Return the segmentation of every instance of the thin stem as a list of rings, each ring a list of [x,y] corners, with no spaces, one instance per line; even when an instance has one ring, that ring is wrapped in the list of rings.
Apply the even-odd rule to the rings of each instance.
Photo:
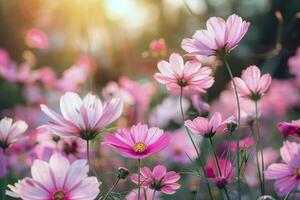
[[[147,193],[146,188],[143,188],[144,196],[144,200],[147,200]]]
[[[227,199],[230,200],[230,198],[227,188],[225,187],[224,189]]]
[[[141,160],[139,159],[137,160],[138,174],[138,200],[140,200],[140,185],[141,187],[140,180],[140,174],[141,176],[140,171]]]
[[[3,149],[3,156],[2,165],[3,169],[2,167],[3,171],[3,192],[1,196],[3,197],[0,199],[4,199],[5,195],[5,191],[7,179],[6,172],[6,162],[5,149]]]
[[[229,140],[228,144],[229,143],[226,155],[225,159],[226,161],[225,165],[224,174],[226,174],[227,170],[227,165],[229,157],[229,155],[231,147],[232,133],[233,132],[230,132],[230,136]]]
[[[156,191],[155,189],[152,196],[152,200],[154,200]]]
[[[262,172],[261,176],[262,180],[262,195],[266,194],[265,193],[265,186],[264,169],[265,169],[264,164],[264,160],[262,144],[262,140],[259,127],[258,118],[258,101],[255,101],[255,105],[256,117],[256,121],[255,119],[257,128],[258,141],[258,144],[261,156],[261,168]]]
[[[234,80],[233,75],[232,73],[229,65],[226,58],[226,54],[225,54],[223,59],[228,72],[230,77],[233,84],[235,94],[237,103],[238,113],[238,121],[237,130],[239,130],[240,126],[240,107],[239,96],[238,96],[236,84]],[[241,198],[241,189],[240,172],[240,167],[239,169],[240,163],[240,157],[239,153],[240,146],[239,141],[240,143],[240,136],[241,135],[237,134],[237,155],[236,164],[237,168],[236,172],[238,188],[238,199],[240,200]]]
[[[220,178],[222,176],[221,169],[219,163],[218,158],[214,149],[214,147],[213,142],[211,136],[209,139],[212,151],[214,156],[215,162],[217,166],[218,171]]]
[[[120,179],[121,178],[118,178],[111,188],[109,190],[105,196],[103,200],[106,200],[107,198],[117,185],[119,183]]]
[[[87,153],[86,151],[87,155],[87,158],[89,167],[92,172],[91,168],[90,155],[90,151],[89,140],[86,140],[87,146]]]
[[[201,167],[204,174],[205,178],[209,193],[210,199],[213,200],[213,198],[211,188],[209,183],[208,178],[205,171],[204,164],[200,156],[200,154],[196,145],[193,139],[189,130],[186,126],[184,126],[188,134],[189,138],[190,139],[197,154],[198,158],[198,159],[200,162]],[[182,103],[183,93],[183,89],[181,86],[180,95],[180,108],[182,117],[183,125],[185,121],[184,115]]]
[[[292,193],[293,193],[292,189],[284,198],[284,200],[288,200]]]
[[[261,192],[262,194],[263,185],[261,171],[260,164],[258,156],[259,153],[257,152],[259,151],[258,142],[259,140],[257,136],[256,138],[253,128],[252,124],[250,127],[252,133],[256,139],[257,143],[256,148],[256,157],[255,155],[257,168],[259,179]]]

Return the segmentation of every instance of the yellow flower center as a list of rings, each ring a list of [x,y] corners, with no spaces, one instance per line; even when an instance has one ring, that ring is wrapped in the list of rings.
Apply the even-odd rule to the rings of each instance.
[[[53,198],[55,200],[65,200],[65,196],[66,196],[64,191],[60,190],[59,190],[55,192],[54,191]]]
[[[145,152],[147,148],[144,143],[140,142],[139,142],[135,144],[134,144],[133,148],[136,153],[141,153]]]
[[[296,169],[296,173],[297,177],[299,177],[300,179],[300,167]]]

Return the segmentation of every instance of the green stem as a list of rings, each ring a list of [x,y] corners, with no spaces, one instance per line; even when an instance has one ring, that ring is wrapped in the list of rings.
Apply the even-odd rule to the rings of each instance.
[[[213,142],[211,136],[209,139],[212,151],[214,156],[215,162],[217,166],[218,171],[220,178],[222,176],[221,169],[219,163],[218,158],[214,149],[214,147]]]
[[[258,120],[258,103],[259,102],[255,101],[255,106],[256,116],[256,120],[255,118],[257,128],[258,142],[259,149],[261,156],[261,170],[262,186],[262,195],[266,194],[265,193],[265,186],[264,169],[265,169],[264,164],[263,148],[262,145],[262,138],[260,132]]]
[[[228,147],[225,159],[226,161],[225,165],[224,174],[226,174],[227,170],[227,165],[229,157],[229,155],[231,147],[232,133],[231,131],[230,134],[229,143]]]
[[[109,190],[103,199],[104,200],[108,199],[107,198],[117,185],[119,183],[120,179],[121,178],[118,178],[111,188]]]
[[[226,54],[225,54],[223,59],[228,72],[230,77],[233,84],[235,94],[236,98],[237,105],[238,111],[238,121],[237,130],[239,130],[240,126],[240,107],[239,96],[238,96],[236,84],[234,80],[233,75],[232,73],[229,65],[226,58]],[[237,134],[237,155],[236,164],[237,168],[236,172],[238,188],[238,199],[240,200],[241,198],[241,189],[240,172],[240,167],[239,169],[240,163],[240,157],[239,153],[240,146],[239,141],[240,143],[240,136],[241,135]]]
[[[209,193],[210,199],[213,200],[213,198],[211,188],[209,183],[208,178],[205,171],[204,164],[200,156],[200,154],[196,145],[193,139],[189,130],[184,124],[185,120],[184,115],[182,103],[183,93],[183,89],[181,86],[180,95],[180,107],[182,118],[183,124],[188,134],[189,138],[190,139],[197,154],[198,158],[198,159],[200,162],[201,167],[204,174],[205,178]]]
[[[156,191],[155,189],[152,196],[152,200],[154,200]]]
[[[5,199],[5,192],[7,191],[5,191],[7,179],[6,172],[6,162],[5,149],[3,149],[3,156],[2,165],[3,169],[2,167],[3,171],[2,170],[3,174],[3,189],[2,198],[0,199]]]
[[[227,199],[230,200],[230,198],[227,188],[225,187],[224,189]]]
[[[87,155],[87,159],[90,170],[91,170],[90,156],[90,152],[89,154],[90,151],[89,140],[86,140],[87,146],[87,153],[86,151]]]
[[[258,154],[259,150],[258,141],[259,141],[258,136],[257,138],[254,132],[252,124],[250,127],[252,134],[256,139],[257,142],[256,147],[256,157],[255,155],[257,168],[259,178],[261,193],[262,195],[263,185],[261,171],[260,165],[259,162]]]
[[[140,176],[141,176],[140,172],[141,160],[139,159],[137,160],[138,174],[138,200],[140,200],[140,188],[141,184],[140,183]]]

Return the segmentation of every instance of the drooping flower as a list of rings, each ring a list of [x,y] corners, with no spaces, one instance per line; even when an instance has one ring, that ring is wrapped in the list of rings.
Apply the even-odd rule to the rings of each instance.
[[[205,168],[205,171],[208,178],[212,178],[214,182],[219,189],[224,189],[225,186],[234,179],[234,174],[235,174],[233,170],[234,170],[233,166],[231,164],[230,160],[220,159],[218,157],[218,160],[219,168],[213,160],[210,160]]]
[[[275,163],[270,165],[265,171],[265,175],[266,179],[275,180],[274,187],[277,192],[280,196],[284,196],[295,189],[296,188],[300,186],[300,144],[293,142],[292,142],[287,141],[283,143],[283,147],[281,147],[280,152],[281,158],[283,159],[283,163]]]
[[[78,94],[70,92],[67,92],[61,97],[60,102],[60,107],[62,114],[62,116],[50,109],[45,105],[41,105],[42,111],[52,119],[45,127],[51,132],[62,137],[67,136],[76,136],[86,140],[91,140],[102,130],[108,125],[120,117],[123,107],[122,101],[119,99],[113,99],[103,105],[101,101],[97,96],[90,94],[86,95],[82,101]]]
[[[144,167],[140,169],[141,176],[140,177],[141,186],[149,188],[156,191],[161,191],[162,193],[169,194],[173,194],[182,186],[176,182],[180,179],[180,175],[176,172],[172,171],[167,172],[166,167],[162,165],[158,165],[153,168],[152,172],[148,167]],[[138,174],[131,174],[131,179],[134,183],[138,184]]]
[[[281,122],[278,124],[278,128],[284,137],[286,137],[290,135],[296,136],[300,137],[300,119],[290,122]]]
[[[251,23],[245,21],[240,17],[234,14],[228,17],[226,23],[222,18],[218,17],[212,17],[208,20],[206,25],[207,29],[198,30],[191,38],[185,39],[183,40],[181,45],[184,50],[188,52],[189,55],[197,56],[198,55],[204,55],[209,56],[216,55],[220,52],[224,51],[228,52],[234,49],[246,33]]]
[[[48,38],[46,34],[42,31],[36,28],[28,30],[28,31],[26,35],[25,41],[28,46],[30,47],[39,48],[43,49],[48,47]]]
[[[148,126],[144,124],[138,124],[134,126],[133,125],[130,131],[123,128],[119,129],[116,133],[112,133],[107,135],[103,143],[111,146],[115,148],[122,155],[126,157],[130,157],[132,158],[139,159],[147,157],[163,149],[169,145],[172,136],[168,133],[164,133],[164,131],[156,127],[148,128]]]
[[[51,156],[49,163],[42,160],[35,160],[31,168],[31,172],[32,178],[26,178],[20,181],[13,186],[12,185],[8,185],[11,191],[7,191],[7,195],[14,197],[21,198],[24,200],[67,200],[94,200],[97,196],[99,192],[99,188],[100,184],[96,177],[88,177],[88,173],[89,169],[86,160],[78,160],[70,164],[66,158],[59,154],[55,154]]]
[[[205,94],[205,89],[210,88],[214,82],[214,77],[210,76],[211,72],[211,69],[207,67],[201,67],[201,64],[198,62],[189,61],[185,63],[183,59],[179,54],[173,53],[170,57],[169,62],[165,61],[160,61],[158,64],[158,68],[160,72],[155,74],[154,77],[158,82],[162,84],[166,84],[167,88],[171,93],[175,94],[179,94],[182,89],[184,93],[190,95],[201,92]]]
[[[212,137],[216,134],[221,134],[227,131],[227,125],[230,123],[235,122],[234,119],[234,117],[232,116],[224,120],[222,120],[222,117],[220,113],[219,112],[215,112],[211,118],[210,120],[206,118],[202,117],[198,117],[192,120],[189,120],[185,121],[185,126],[189,128],[193,133],[204,136],[205,137]]]
[[[265,74],[261,76],[261,74],[260,70],[257,66],[253,65],[246,68],[247,69],[243,71],[241,78],[235,77],[234,80],[236,84],[238,94],[242,97],[244,98],[248,98],[254,101],[257,101],[261,99],[261,98],[266,92],[269,88],[271,83],[272,78],[271,78],[270,74]]]
[[[5,117],[0,122],[0,148],[5,149],[9,147],[12,144],[16,142],[20,139],[22,138],[22,134],[27,130],[28,126],[26,122],[20,120],[13,123],[13,120],[14,119]]]

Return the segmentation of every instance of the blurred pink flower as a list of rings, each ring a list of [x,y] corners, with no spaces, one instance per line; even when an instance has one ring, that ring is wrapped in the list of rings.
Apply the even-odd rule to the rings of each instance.
[[[281,132],[284,137],[286,137],[290,135],[296,136],[300,137],[300,119],[296,120],[295,120],[291,122],[281,122],[278,124],[278,128],[280,132]]]
[[[182,130],[178,130],[173,133],[172,134],[172,140],[170,144],[160,155],[162,160],[166,161],[167,160],[171,160],[169,161],[183,164],[187,164],[191,162],[190,158],[191,159],[194,160],[197,156],[197,154],[195,150],[186,133]]]
[[[46,34],[41,30],[39,29],[35,29],[35,28],[27,31],[25,41],[26,43],[29,47],[38,48],[44,49],[48,47],[48,38]]]
[[[23,138],[22,134],[27,130],[28,126],[26,122],[20,120],[13,123],[13,119],[11,118],[4,117],[0,122],[0,148],[5,149],[7,148],[14,143]]]
[[[192,38],[184,39],[181,45],[183,49],[189,53],[189,55],[204,55],[208,56],[217,55],[219,52],[224,51],[228,52],[234,49],[247,32],[250,25],[250,23],[245,21],[240,17],[234,14],[228,17],[226,23],[222,18],[218,17],[212,17],[206,22],[207,30],[204,29],[196,31]]]
[[[298,47],[296,51],[296,52],[295,56],[290,57],[288,60],[288,64],[290,73],[294,75],[295,75],[296,82],[297,86],[300,86],[300,47]]]
[[[7,66],[11,65],[11,59],[9,53],[8,54],[7,50],[0,48],[0,65],[3,66]]]
[[[225,186],[234,179],[234,174],[235,174],[233,166],[232,167],[231,162],[230,160],[220,159],[218,157],[218,163],[220,168],[220,172],[219,169],[214,161],[215,160],[210,160],[205,168],[205,172],[208,178],[212,178],[214,182],[219,189],[224,189]]]
[[[119,83],[122,89],[129,93],[133,98],[134,102],[141,106],[141,109],[145,109],[147,110],[153,94],[154,94],[154,87],[151,83],[141,84],[139,82],[132,80],[127,77],[124,76],[119,79]]]
[[[150,49],[154,52],[158,53],[165,52],[167,47],[166,46],[165,40],[161,38],[162,39],[157,40],[153,40],[150,44]]]
[[[152,172],[148,167],[144,167],[140,169],[141,177],[140,176],[140,181],[142,186],[147,187],[156,191],[161,191],[162,193],[169,194],[173,194],[182,186],[176,182],[181,178],[179,174],[173,171],[169,171],[169,172],[166,171],[166,167],[162,165],[158,165],[153,168]],[[132,174],[130,178],[131,178],[131,181],[137,184],[138,184],[138,174]]]
[[[171,121],[173,121],[180,124],[182,121],[180,105],[179,101],[179,97],[175,96],[169,96],[163,100],[161,104],[158,105],[153,109],[149,119],[150,124],[156,126],[160,127],[164,127],[168,125]],[[190,102],[185,98],[183,96],[182,101],[182,106],[184,114],[190,107]]]
[[[218,112],[217,112],[213,114],[210,120],[206,118],[202,117],[198,117],[192,120],[189,120],[185,121],[185,126],[189,128],[192,132],[198,135],[202,135],[204,137],[212,137],[216,134],[221,134],[227,131],[227,125],[232,122],[234,122],[235,124],[234,117],[232,116],[224,120],[222,120],[222,117],[220,113]]]
[[[271,84],[271,76],[268,74],[264,74],[262,77],[261,74],[260,69],[256,66],[252,65],[254,66],[251,66],[247,67],[247,69],[243,71],[241,78],[235,77],[234,79],[237,87],[237,91],[241,97],[246,98],[253,99],[251,100],[258,101],[264,95],[269,88]]]
[[[51,67],[45,66],[41,68],[40,68],[34,72],[36,75],[37,79],[41,81],[46,88],[53,88],[55,86],[57,77],[55,72]]]
[[[208,113],[210,108],[210,105],[204,101],[202,95],[198,94],[196,95],[192,95],[191,98],[192,103],[194,108],[199,112],[197,113]]]
[[[107,135],[103,143],[109,145],[113,147],[122,155],[126,157],[130,157],[132,158],[139,159],[147,157],[155,153],[160,151],[165,148],[170,144],[171,135],[156,127],[148,128],[148,126],[144,124],[138,124],[134,126],[133,125],[130,131],[123,128],[118,130],[116,133]]]
[[[287,141],[283,143],[283,147],[281,147],[280,152],[281,158],[283,159],[283,163],[275,163],[270,165],[265,171],[265,175],[266,179],[275,180],[274,187],[280,196],[284,196],[295,189],[296,188],[300,186],[300,178],[299,180],[300,174],[300,145],[296,143]]]
[[[151,200],[153,196],[154,190],[148,188],[147,190],[146,188],[146,194],[145,196],[144,191],[145,190],[141,190],[140,193],[140,198],[138,198],[138,190],[136,189],[132,190],[127,196],[126,194],[125,200]],[[157,193],[155,193],[155,196],[153,200],[158,200],[161,198],[157,197],[160,195]],[[146,198],[144,197],[146,196]]]
[[[32,65],[29,63],[25,63],[27,62],[23,63],[19,66],[18,66],[14,63],[10,64],[12,65],[6,66],[0,65],[0,75],[7,80],[13,82],[30,83],[34,82],[36,78],[35,74],[31,71]]]
[[[125,104],[133,105],[135,100],[134,99],[134,98],[130,93],[119,86],[118,83],[111,81],[113,82],[110,82],[103,88],[102,93],[103,96],[106,101],[110,100],[113,98],[121,98]]]
[[[12,185],[8,185],[11,191],[7,191],[7,195],[14,197],[21,198],[25,200],[46,200],[51,199],[56,200],[71,199],[75,199],[94,200],[97,196],[99,192],[99,188],[100,184],[96,177],[88,177],[88,173],[89,169],[86,160],[78,160],[70,164],[68,160],[64,157],[59,154],[55,154],[50,158],[49,163],[42,160],[35,160],[31,168],[31,172],[32,178],[26,178],[20,181],[13,186]]]
[[[243,139],[240,139],[239,144],[239,146],[240,144],[239,149],[242,150],[240,149],[245,150],[251,147],[255,144],[255,141],[253,137],[251,136],[249,136]],[[232,151],[236,152],[237,150],[237,142],[235,141],[231,141],[229,144],[230,147]]]
[[[210,88],[214,82],[214,77],[210,76],[211,72],[211,69],[207,67],[203,67],[197,62],[188,61],[185,65],[183,59],[179,54],[172,53],[170,57],[169,62],[163,61],[158,62],[158,68],[160,72],[155,74],[154,77],[158,82],[162,84],[166,84],[168,90],[172,93],[179,94],[182,89],[184,94],[190,95],[201,92],[205,93],[205,89]]]
[[[274,115],[279,116],[285,116],[287,111],[292,108],[299,105],[300,97],[299,91],[297,87],[293,84],[291,80],[272,80],[272,82],[269,90],[267,95],[263,98],[262,98],[260,102],[261,106],[260,110],[264,113],[262,114],[266,116],[271,116],[273,117]],[[283,102],[282,97],[284,97],[284,101]]]
[[[61,97],[60,102],[60,107],[62,114],[62,116],[50,109],[45,105],[41,105],[42,111],[51,118],[51,122],[44,126],[50,131],[57,135],[62,136],[76,136],[86,140],[90,140],[94,138],[99,132],[114,121],[119,118],[122,112],[123,108],[123,102],[119,99],[113,99],[103,105],[101,101],[97,96],[90,94],[86,95],[83,100],[82,100],[78,94],[70,92],[67,92]]]

